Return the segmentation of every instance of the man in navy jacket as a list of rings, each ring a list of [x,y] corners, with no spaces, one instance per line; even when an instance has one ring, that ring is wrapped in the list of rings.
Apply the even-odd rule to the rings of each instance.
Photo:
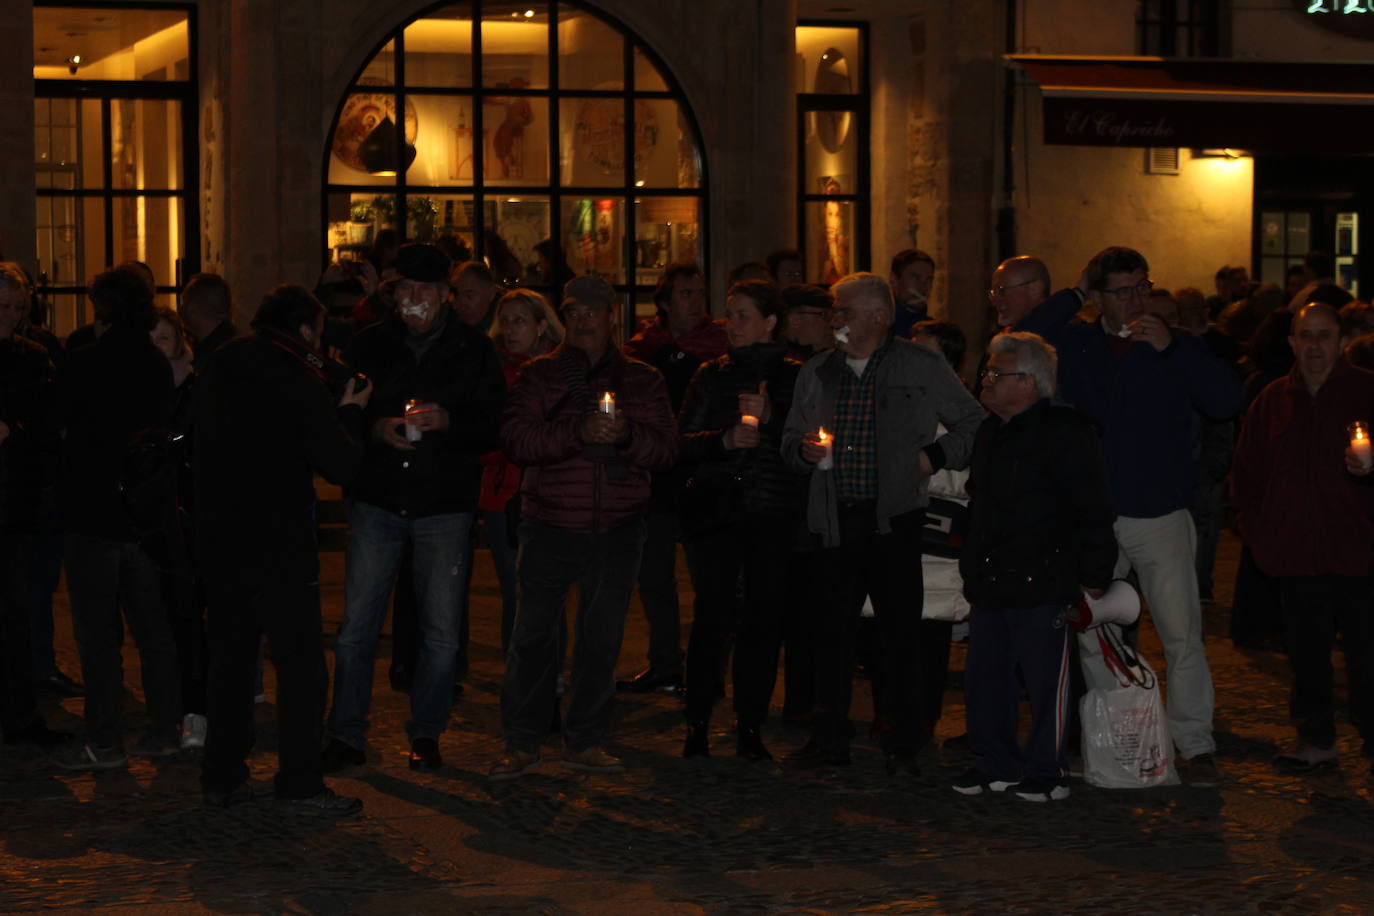
[[[1216,786],[1220,778],[1214,758],[1212,679],[1203,644],[1201,607],[1194,566],[1196,534],[1188,511],[1192,483],[1191,436],[1193,409],[1213,419],[1228,419],[1240,407],[1240,385],[1235,373],[1197,338],[1172,328],[1146,310],[1150,287],[1148,263],[1138,251],[1113,246],[1097,253],[1085,269],[1079,286],[1098,306],[1103,317],[1095,324],[1069,320],[1078,298],[1072,291],[1057,294],[1019,322],[1016,328],[1042,334],[1058,349],[1060,397],[1092,416],[1102,429],[1104,452],[1118,519],[1114,527],[1120,550],[1116,573],[1119,578],[1135,568],[1164,648],[1168,673],[1168,710],[1170,729],[1191,785]],[[1115,682],[1104,668],[1095,639],[1079,639],[1085,674],[1090,687],[1111,687]]]

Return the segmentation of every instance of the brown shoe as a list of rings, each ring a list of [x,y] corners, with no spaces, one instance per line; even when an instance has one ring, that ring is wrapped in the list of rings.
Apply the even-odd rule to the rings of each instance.
[[[565,749],[563,755],[563,764],[565,768],[594,773],[622,773],[626,770],[623,762],[618,758],[608,753],[599,747],[594,746],[575,753]]]
[[[1197,788],[1217,788],[1222,784],[1224,777],[1216,762],[1214,754],[1206,753],[1197,755],[1185,761],[1183,771],[1184,781],[1190,786]]]
[[[540,759],[537,753],[528,752],[512,748],[507,748],[503,755],[488,768],[488,777],[494,781],[502,781],[515,779],[525,774],[538,765]]]

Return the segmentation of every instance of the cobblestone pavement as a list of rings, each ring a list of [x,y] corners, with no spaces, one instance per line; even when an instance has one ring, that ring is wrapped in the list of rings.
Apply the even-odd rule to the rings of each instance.
[[[1229,587],[1208,610],[1208,647],[1217,682],[1217,733],[1227,781],[1220,790],[1176,788],[1108,793],[1075,780],[1071,799],[1051,805],[958,796],[944,785],[967,761],[952,747],[925,760],[921,777],[886,777],[878,748],[861,736],[853,765],[834,777],[805,776],[774,765],[750,765],[734,758],[728,709],[718,710],[711,760],[682,761],[680,705],[670,696],[635,697],[619,703],[614,734],[630,769],[622,776],[577,776],[556,765],[557,746],[546,746],[547,763],[520,781],[491,785],[482,774],[498,748],[497,595],[486,556],[479,553],[473,626],[472,673],[443,745],[447,766],[434,773],[412,773],[405,764],[404,698],[386,688],[386,660],[380,658],[369,763],[332,784],[365,800],[364,814],[337,824],[283,812],[265,801],[225,811],[201,808],[194,761],[158,763],[132,758],[128,769],[93,775],[68,775],[10,747],[0,750],[0,810],[4,811],[0,911],[104,909],[119,912],[332,913],[978,912],[1281,913],[1368,912],[1374,899],[1374,819],[1370,775],[1350,726],[1342,723],[1341,768],[1320,777],[1278,775],[1270,761],[1290,733],[1286,715],[1286,660],[1278,654],[1237,651],[1225,637]],[[271,703],[259,707],[260,749],[252,763],[264,790],[272,772],[275,737]],[[637,605],[631,612],[621,670],[628,675],[644,655],[644,627]],[[340,610],[341,557],[326,556],[326,616],[332,629]],[[951,689],[939,734],[946,739],[962,731],[962,694]],[[800,744],[805,735],[774,722],[764,738],[779,755]],[[59,620],[61,662],[69,672],[78,669],[64,610]],[[76,727],[79,700],[48,707],[53,725]],[[133,727],[141,714],[132,649],[126,653]],[[1230,582],[1236,545],[1226,541],[1218,582]],[[856,690],[860,734],[867,733],[867,690]],[[1145,647],[1156,660],[1159,646],[1147,627]]]

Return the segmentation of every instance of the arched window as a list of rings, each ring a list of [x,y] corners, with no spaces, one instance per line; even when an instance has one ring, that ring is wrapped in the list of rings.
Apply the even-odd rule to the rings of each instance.
[[[395,30],[363,66],[340,103],[327,150],[325,219],[330,256],[337,259],[361,258],[377,234],[390,228],[403,240],[435,241],[453,235],[490,264],[500,281],[554,290],[559,249],[572,273],[598,273],[647,312],[650,291],[664,265],[675,260],[702,260],[705,168],[693,116],[669,74],[625,27],[580,5],[569,3],[520,4],[475,0],[435,7]]]

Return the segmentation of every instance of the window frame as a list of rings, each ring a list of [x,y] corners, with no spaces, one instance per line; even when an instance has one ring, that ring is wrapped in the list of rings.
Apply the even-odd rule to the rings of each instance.
[[[322,263],[330,263],[332,250],[328,240],[330,196],[337,194],[365,194],[395,197],[396,231],[402,244],[408,241],[408,200],[412,195],[472,197],[474,258],[484,257],[487,202],[500,197],[536,197],[548,200],[550,237],[564,245],[564,198],[575,197],[616,200],[623,208],[622,249],[619,268],[625,281],[611,284],[622,298],[621,333],[627,338],[637,327],[637,303],[651,303],[653,284],[639,283],[635,240],[637,198],[685,197],[697,200],[697,261],[709,276],[709,170],[700,124],[676,77],[653,48],[616,18],[594,6],[574,0],[548,0],[528,6],[548,14],[548,88],[505,88],[483,85],[482,25],[484,0],[468,0],[473,25],[471,51],[471,85],[459,87],[407,86],[405,70],[405,31],[410,25],[454,4],[452,0],[440,0],[391,27],[364,58],[343,90],[326,134],[322,159],[323,192],[321,199]],[[343,109],[351,95],[361,92],[394,95],[395,111],[404,113],[408,95],[469,98],[472,137],[484,137],[485,99],[522,97],[547,100],[549,146],[548,183],[490,185],[485,177],[485,143],[473,143],[472,183],[441,186],[412,184],[401,168],[389,184],[336,184],[329,180],[333,141]],[[620,182],[601,185],[565,185],[562,180],[562,164],[557,151],[563,100],[598,98],[624,100],[624,172]],[[675,101],[692,132],[699,176],[695,188],[635,186],[635,102],[660,99]],[[622,54],[623,89],[562,89],[558,52],[559,6],[571,7],[615,30],[623,37]],[[389,44],[393,45],[393,81],[389,86],[359,83],[369,65]],[[655,69],[668,87],[665,91],[635,88],[635,50]],[[405,144],[405,117],[394,117],[398,148]],[[556,308],[561,291],[530,285],[545,294]]]

